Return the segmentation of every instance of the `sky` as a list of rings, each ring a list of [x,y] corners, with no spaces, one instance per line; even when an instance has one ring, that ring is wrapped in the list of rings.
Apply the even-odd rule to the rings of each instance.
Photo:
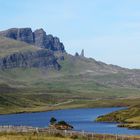
[[[64,44],[67,52],[73,54],[76,52],[80,53],[83,48],[85,52],[85,56],[90,57],[105,62],[109,64],[113,64],[129,68],[140,68],[140,4],[140,0],[0,0],[0,30],[4,30],[9,28],[18,27],[18,28],[25,27],[31,27],[33,30],[41,28],[45,30],[47,34],[52,34],[59,37]]]

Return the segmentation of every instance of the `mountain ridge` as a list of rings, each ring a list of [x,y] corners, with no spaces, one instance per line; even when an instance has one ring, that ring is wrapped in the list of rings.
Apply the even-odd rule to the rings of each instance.
[[[0,37],[0,68],[3,69],[11,68],[22,67],[44,67],[53,68],[58,70],[60,69],[60,65],[58,64],[57,59],[54,55],[52,51],[45,49],[41,49],[29,44],[23,42],[10,39],[4,37]]]
[[[25,67],[33,67],[52,68],[58,70],[62,67],[58,64],[57,59],[63,59],[63,55],[62,55],[65,51],[63,43],[60,42],[59,38],[55,37],[54,37],[51,35],[46,35],[46,32],[42,29],[38,29],[33,32],[31,28],[13,28],[3,31],[0,32],[0,48],[1,52],[0,59],[0,68],[4,69],[5,68]]]
[[[63,43],[61,42],[60,41],[58,37],[54,37],[53,35],[47,35],[45,31],[42,28],[38,29],[37,29],[33,32],[31,28],[27,27],[29,28],[12,28],[4,31],[0,31],[0,36],[6,37],[9,38],[16,40],[25,42],[29,44],[34,45],[38,47],[48,49],[54,51],[58,51],[65,52],[65,49]]]
[[[43,29],[36,30],[36,42],[34,37],[34,33],[29,27],[28,29],[24,28],[20,29],[16,28],[12,29],[0,32],[0,106],[1,104],[0,112],[6,113],[7,112],[20,112],[29,110],[32,111],[35,109],[36,111],[43,110],[50,109],[50,104],[57,102],[65,101],[70,100],[76,100],[74,105],[78,102],[84,99],[88,100],[109,99],[123,98],[140,97],[140,70],[132,70],[114,65],[110,65],[96,60],[92,58],[86,58],[83,50],[80,56],[78,53],[74,56],[67,53],[64,46],[59,39],[51,35],[47,35]]]
[[[81,75],[86,79],[93,81],[100,85],[110,86],[110,87],[114,86],[123,87],[135,87],[139,88],[140,86],[140,71],[126,68],[124,68],[114,65],[105,63],[100,61],[96,61],[96,60],[92,58],[88,58],[84,57],[84,51],[83,49],[80,56],[77,52],[75,56],[74,56],[67,53],[63,44],[59,39],[58,37],[54,37],[51,35],[47,35],[45,31],[42,29],[38,29],[33,32],[31,28],[14,28],[4,31],[0,31],[0,68],[5,69],[10,68],[8,69],[15,68],[43,68],[48,69],[61,70],[60,73],[65,76],[74,75],[76,76]]]
[[[64,55],[67,54],[65,50],[65,48],[62,42],[61,43],[58,37],[54,37],[51,35],[47,35],[45,31],[42,29],[38,29],[34,31],[33,32],[31,28],[12,28],[4,31],[0,31],[0,47],[1,51],[0,60],[0,66],[1,68],[5,68],[26,67],[26,66],[31,67],[33,66],[36,67],[40,66],[48,68],[46,67],[52,65],[54,65],[53,68],[58,70],[62,67],[58,64],[57,60],[64,60]],[[46,64],[44,60],[44,65],[41,65],[41,61],[42,60],[38,61],[38,64],[34,64],[37,62],[31,63],[30,64],[30,60],[35,58],[31,57],[30,58],[31,54],[37,54],[36,57],[40,56],[39,52],[43,52],[42,53],[44,52],[42,51],[47,52],[51,55],[49,55],[45,57],[49,59],[53,58],[54,59],[50,62],[49,62]],[[79,57],[84,58],[84,50],[82,50],[82,55],[75,57],[75,58]],[[23,47],[22,48],[27,50],[21,53],[22,49],[21,50],[21,46],[25,46]],[[99,63],[102,65],[104,64],[102,62],[97,62],[97,65],[99,65]],[[11,48],[13,48],[15,47],[16,49],[15,53]],[[31,59],[29,59],[25,61],[25,59],[26,57]],[[3,54],[5,54],[5,56],[2,57]],[[3,47],[5,49],[2,51]],[[6,56],[6,53],[5,52],[8,52]],[[10,47],[7,46],[12,46]],[[25,54],[25,58],[24,56]],[[53,64],[52,62],[53,60]]]

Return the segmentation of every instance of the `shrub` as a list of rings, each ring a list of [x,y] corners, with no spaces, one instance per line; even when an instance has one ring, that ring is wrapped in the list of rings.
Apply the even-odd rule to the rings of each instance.
[[[52,117],[50,120],[50,124],[52,125],[56,123],[57,122],[56,118]]]

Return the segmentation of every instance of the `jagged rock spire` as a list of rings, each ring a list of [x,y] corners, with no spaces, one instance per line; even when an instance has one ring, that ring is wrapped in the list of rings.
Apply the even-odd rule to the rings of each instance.
[[[80,56],[83,57],[84,57],[84,49],[82,49]]]

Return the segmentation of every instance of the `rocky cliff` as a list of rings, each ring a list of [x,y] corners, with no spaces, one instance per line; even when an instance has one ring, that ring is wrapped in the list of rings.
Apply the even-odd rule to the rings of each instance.
[[[54,37],[51,35],[46,35],[46,32],[42,29],[38,29],[37,31],[36,29],[34,33],[33,31],[33,36],[35,45],[39,47],[48,49],[54,51],[66,52],[65,51],[64,46],[62,42],[61,43],[58,37]]]
[[[54,68],[58,70],[60,69],[60,66],[57,61],[58,58],[63,58],[63,54],[65,51],[64,46],[62,42],[60,42],[59,38],[55,37],[54,37],[51,35],[47,35],[45,31],[42,29],[38,29],[33,32],[31,28],[14,28],[10,29],[3,31],[0,32],[0,50],[2,55],[0,55],[0,68],[4,69],[6,68],[25,67],[37,67]],[[32,50],[31,48],[29,52],[29,46],[33,46],[33,48]],[[25,50],[24,52],[20,51],[22,50]],[[23,43],[25,43],[24,46],[23,48]],[[8,54],[4,52],[9,52]],[[18,48],[17,46],[18,43]],[[11,52],[12,50],[12,54]]]
[[[61,43],[58,37],[55,37],[51,35],[47,35],[45,31],[42,29],[38,29],[33,32],[31,28],[13,28],[11,29],[10,29],[3,31],[0,32],[0,36],[1,36],[17,40],[25,42],[36,46],[41,48],[48,49],[54,51],[65,52],[64,46],[62,42]]]
[[[0,36],[2,36],[13,39],[26,42],[27,43],[33,44],[34,43],[33,34],[31,28],[19,28],[21,29],[15,28],[11,28],[13,29],[9,29],[5,31],[1,31],[0,34]]]
[[[31,52],[26,52],[14,53],[5,57],[1,58],[0,59],[0,68],[3,69],[12,68],[21,67],[28,68],[32,67],[43,68],[49,68],[49,69],[53,68],[57,70],[59,70],[61,66],[58,63],[55,57],[52,53],[53,52],[51,52],[47,50],[37,50],[39,51]]]

